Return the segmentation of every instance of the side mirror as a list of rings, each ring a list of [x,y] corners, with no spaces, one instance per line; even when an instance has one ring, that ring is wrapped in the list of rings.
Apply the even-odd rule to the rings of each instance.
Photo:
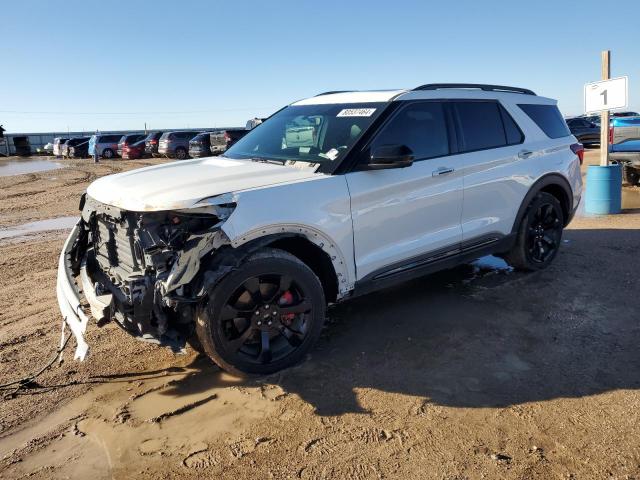
[[[414,158],[412,150],[405,145],[384,145],[376,148],[372,152],[368,164],[368,168],[372,170],[399,168],[404,168],[412,165]]]

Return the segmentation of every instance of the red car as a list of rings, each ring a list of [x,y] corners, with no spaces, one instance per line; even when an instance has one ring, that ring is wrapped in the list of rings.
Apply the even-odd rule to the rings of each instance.
[[[122,159],[139,159],[144,157],[145,151],[145,143],[144,139],[130,145],[125,144],[122,148]]]

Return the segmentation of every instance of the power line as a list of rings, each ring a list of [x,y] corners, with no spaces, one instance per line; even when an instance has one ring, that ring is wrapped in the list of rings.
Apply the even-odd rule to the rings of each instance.
[[[240,111],[263,110],[275,109],[279,107],[268,106],[270,107],[249,107],[225,109],[212,109],[204,110],[182,111],[157,111],[135,112],[91,112],[37,111],[4,110],[0,110],[0,113],[6,113],[30,115],[30,114],[43,115],[165,115],[195,114],[208,113],[231,112]]]

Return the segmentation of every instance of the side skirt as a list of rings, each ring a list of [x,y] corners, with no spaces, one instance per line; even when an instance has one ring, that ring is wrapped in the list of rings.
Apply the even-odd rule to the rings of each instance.
[[[373,272],[355,283],[354,290],[348,298],[352,298],[363,295],[404,282],[473,261],[486,255],[506,253],[514,246],[517,234],[512,233],[508,235],[497,234],[485,236],[464,242],[456,248],[436,251],[401,263],[392,265],[380,270]]]

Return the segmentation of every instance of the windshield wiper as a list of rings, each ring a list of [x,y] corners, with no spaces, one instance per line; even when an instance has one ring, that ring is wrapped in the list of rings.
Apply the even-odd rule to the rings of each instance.
[[[250,160],[254,162],[268,163],[273,164],[280,165],[284,165],[286,161],[282,160],[278,160],[261,157],[251,157]]]

